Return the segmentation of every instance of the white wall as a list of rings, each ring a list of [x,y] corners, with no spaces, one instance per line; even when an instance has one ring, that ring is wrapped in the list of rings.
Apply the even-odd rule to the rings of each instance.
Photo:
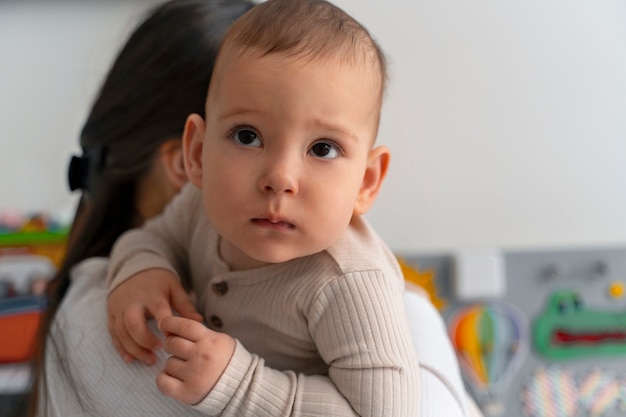
[[[0,3],[0,168],[0,210],[11,208],[23,211],[45,211],[53,213],[73,210],[75,196],[70,196],[66,176],[70,153],[79,151],[78,140],[80,130],[102,78],[129,32],[150,2],[56,1],[52,2],[13,0]]]
[[[368,216],[393,249],[402,252],[431,252],[478,245],[497,245],[507,248],[532,248],[572,246],[626,245],[626,15],[626,3],[622,0],[539,0],[504,2],[497,0],[450,1],[426,0],[335,0],[341,6],[367,26],[389,56],[391,77],[379,140],[393,149],[392,169],[379,200]],[[64,185],[68,154],[77,150],[77,135],[97,84],[140,9],[149,3],[141,2],[70,2],[63,4],[0,3],[0,150],[0,208],[59,210],[74,203]]]

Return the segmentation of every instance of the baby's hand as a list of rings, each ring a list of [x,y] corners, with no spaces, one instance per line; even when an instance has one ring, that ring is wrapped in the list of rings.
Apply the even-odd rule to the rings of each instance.
[[[202,316],[197,312],[188,295],[184,290],[174,274],[164,269],[152,269],[143,271],[133,276],[115,288],[108,298],[107,305],[109,322],[108,327],[114,346],[126,362],[130,363],[135,358],[151,365],[155,363],[156,357],[152,351],[161,348],[161,340],[147,328],[147,318],[152,317],[158,322],[164,318],[172,315],[172,308],[182,316],[202,322]]]
[[[226,334],[212,331],[200,323],[180,317],[168,316],[159,322],[159,328],[166,336],[164,343],[164,350],[172,355],[166,362],[164,369],[157,377],[157,386],[162,393],[180,401],[190,404],[196,404],[203,400],[213,388],[226,368],[234,352],[236,344],[234,339]]]

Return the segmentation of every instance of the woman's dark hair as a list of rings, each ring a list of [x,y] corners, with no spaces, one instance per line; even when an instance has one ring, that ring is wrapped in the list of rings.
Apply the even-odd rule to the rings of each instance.
[[[185,121],[190,113],[204,114],[205,100],[215,59],[224,34],[233,22],[255,4],[247,0],[171,0],[156,7],[132,33],[111,67],[97,95],[79,139],[84,156],[73,159],[70,171],[70,185],[72,189],[80,188],[83,192],[70,233],[66,257],[58,272],[47,288],[47,309],[42,320],[33,366],[33,383],[29,415],[38,414],[38,404],[47,404],[45,369],[46,342],[51,347],[58,346],[49,333],[56,312],[70,285],[69,271],[81,261],[94,256],[108,256],[115,241],[124,232],[140,223],[141,218],[135,206],[135,192],[137,183],[150,169],[160,145],[168,140],[182,137]]]

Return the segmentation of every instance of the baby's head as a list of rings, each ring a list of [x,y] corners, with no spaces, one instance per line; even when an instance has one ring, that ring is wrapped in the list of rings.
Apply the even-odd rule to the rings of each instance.
[[[270,0],[256,6],[234,23],[227,34],[217,59],[207,99],[206,124],[199,116],[188,119],[184,140],[186,167],[191,181],[203,191],[205,210],[211,222],[222,237],[221,255],[234,268],[246,268],[265,263],[283,262],[327,249],[343,235],[352,218],[367,211],[377,195],[388,166],[389,152],[385,147],[374,148],[386,78],[385,60],[383,54],[366,29],[339,8],[320,0]]]
[[[384,54],[378,45],[363,26],[340,8],[323,0],[270,0],[255,7],[235,22],[227,33],[216,64],[212,82],[216,92],[222,73],[240,62],[239,59],[277,54],[297,60],[304,64],[316,63],[327,66],[338,65],[352,66],[357,71],[369,71],[373,81],[362,88],[371,88],[378,92],[378,108],[374,135],[377,131],[387,75],[386,62]]]

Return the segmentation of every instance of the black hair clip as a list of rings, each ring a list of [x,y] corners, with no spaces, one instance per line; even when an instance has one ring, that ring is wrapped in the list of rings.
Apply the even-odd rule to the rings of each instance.
[[[68,181],[70,190],[74,191],[78,189],[83,190],[87,190],[87,180],[89,164],[88,162],[88,158],[84,156],[80,156],[73,155],[71,158],[68,171]]]
[[[96,176],[102,169],[105,153],[102,147],[83,149],[83,156],[78,156],[74,155],[71,157],[68,172],[68,182],[70,190],[73,191],[79,189],[87,192],[92,191],[93,186]]]

